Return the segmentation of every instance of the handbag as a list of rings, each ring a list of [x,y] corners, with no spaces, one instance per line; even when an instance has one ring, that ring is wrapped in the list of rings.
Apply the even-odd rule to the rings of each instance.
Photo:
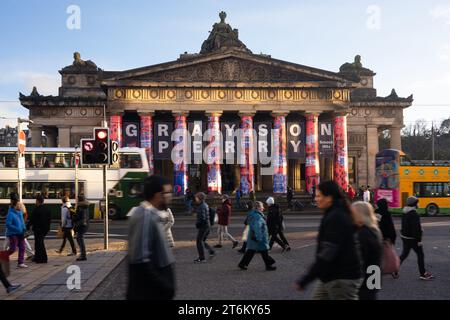
[[[244,230],[243,232],[242,239],[243,242],[246,242],[248,237],[249,230],[249,226],[247,225]]]
[[[383,252],[382,273],[385,274],[391,274],[399,271],[400,265],[400,259],[396,252],[394,247],[391,242],[385,240],[384,242],[383,240]]]
[[[61,226],[58,227],[58,228],[56,237],[61,239],[62,237],[63,239],[64,233],[64,232]]]

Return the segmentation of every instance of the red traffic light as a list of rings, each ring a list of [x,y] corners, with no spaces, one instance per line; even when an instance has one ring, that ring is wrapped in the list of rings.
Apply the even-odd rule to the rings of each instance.
[[[101,140],[107,139],[108,135],[107,129],[105,130],[97,130],[96,135],[97,138]]]

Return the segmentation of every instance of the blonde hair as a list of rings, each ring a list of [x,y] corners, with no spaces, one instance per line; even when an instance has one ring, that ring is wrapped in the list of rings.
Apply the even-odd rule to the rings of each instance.
[[[358,201],[351,204],[353,218],[355,222],[359,227],[366,226],[376,231],[380,232],[377,219],[375,214],[374,209],[371,204],[362,201]]]

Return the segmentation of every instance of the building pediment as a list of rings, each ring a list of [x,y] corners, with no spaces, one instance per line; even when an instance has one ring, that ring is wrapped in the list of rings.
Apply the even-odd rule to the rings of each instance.
[[[103,81],[104,85],[130,85],[134,83],[138,86],[148,83],[178,83],[187,82],[194,83],[198,82],[213,83],[293,83],[310,82],[323,83],[327,86],[351,87],[351,82],[336,73],[278,60],[264,55],[258,55],[235,50],[229,50],[223,52],[208,54],[197,54],[171,62],[125,71]]]

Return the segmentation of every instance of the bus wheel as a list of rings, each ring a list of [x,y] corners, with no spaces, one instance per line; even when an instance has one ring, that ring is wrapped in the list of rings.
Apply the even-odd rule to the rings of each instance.
[[[437,215],[439,212],[439,208],[436,204],[432,203],[433,204],[428,204],[426,208],[426,213],[431,216]]]
[[[115,220],[119,219],[120,213],[120,209],[115,205],[110,205],[108,209],[108,215],[110,219]]]

